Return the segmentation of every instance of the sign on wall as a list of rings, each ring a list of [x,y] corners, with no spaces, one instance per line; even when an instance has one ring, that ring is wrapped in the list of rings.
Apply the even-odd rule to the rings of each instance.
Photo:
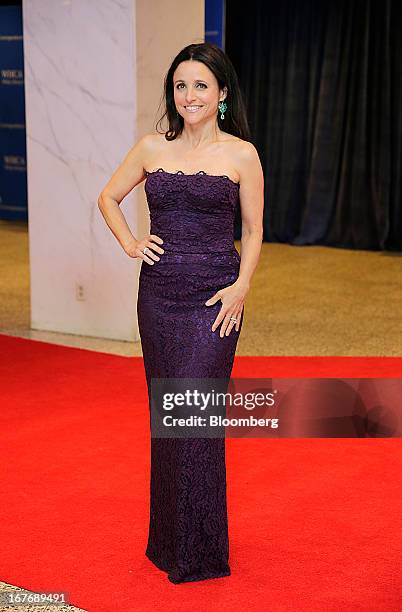
[[[0,219],[28,219],[27,206],[26,142],[25,117],[24,76],[22,6],[0,6]]]
[[[225,34],[224,30],[225,18],[225,0],[205,0],[205,41],[216,44],[224,50],[225,48]]]

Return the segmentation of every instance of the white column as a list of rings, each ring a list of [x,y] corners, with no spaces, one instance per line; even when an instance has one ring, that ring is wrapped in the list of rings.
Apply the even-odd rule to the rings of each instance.
[[[133,144],[145,133],[153,132],[163,88],[163,77],[176,53],[185,45],[203,40],[204,22],[204,1],[175,0],[23,0],[27,148],[28,198],[31,299],[31,328],[130,341],[139,340],[136,313],[139,261],[128,257],[106,225],[97,206],[97,198],[101,190]],[[138,237],[149,231],[148,211],[142,183],[124,199],[121,206],[133,234]]]

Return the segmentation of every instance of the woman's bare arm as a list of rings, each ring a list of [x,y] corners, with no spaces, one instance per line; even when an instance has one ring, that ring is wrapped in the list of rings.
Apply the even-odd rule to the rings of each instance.
[[[220,336],[229,335],[236,319],[235,329],[239,332],[242,313],[246,296],[250,288],[250,283],[259,259],[262,244],[263,232],[264,184],[263,172],[257,151],[252,143],[243,142],[238,150],[236,167],[240,175],[240,201],[242,221],[241,252],[241,260],[238,278],[233,284],[220,290],[205,303],[208,307],[215,304],[218,300],[222,300],[222,306],[211,328],[213,332],[221,323]]]
[[[154,235],[150,235],[140,241],[132,233],[120,208],[121,202],[128,193],[145,178],[144,163],[151,150],[153,142],[153,135],[145,135],[137,143],[128,153],[103,189],[98,199],[98,206],[108,226],[126,253],[133,257],[140,257],[150,264],[159,259],[151,249],[163,254],[163,249],[155,245],[154,241],[162,243],[162,239]],[[145,245],[149,248],[147,255],[141,253]]]
[[[264,182],[263,172],[257,150],[251,142],[244,143],[240,150],[238,167],[240,170],[240,201],[242,224],[241,247],[241,262],[238,280],[248,288],[259,259],[263,237]]]

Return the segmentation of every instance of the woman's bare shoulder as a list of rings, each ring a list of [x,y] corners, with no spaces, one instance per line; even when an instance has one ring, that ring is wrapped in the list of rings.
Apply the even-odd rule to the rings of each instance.
[[[151,163],[152,165],[154,159],[159,157],[165,150],[167,142],[165,138],[164,134],[156,133],[145,134],[141,140],[142,142],[142,152],[144,163],[144,168]]]
[[[263,180],[263,172],[260,158],[257,150],[253,143],[249,141],[242,140],[237,144],[235,157],[236,159],[236,166],[238,170],[240,178],[240,182],[259,180]]]
[[[251,142],[244,140],[234,135],[222,132],[223,137],[224,136],[223,140],[232,150],[234,152],[241,156],[254,153],[256,150],[254,146]]]
[[[156,133],[148,133],[142,137],[143,145],[144,143],[145,148],[149,149],[150,153],[154,151],[161,147],[166,141],[164,134]]]
[[[256,148],[252,142],[238,138],[233,141],[233,146],[237,156],[240,158],[254,158],[259,155]]]
[[[234,164],[240,173],[241,168],[251,162],[255,163],[258,158],[258,153],[254,145],[250,141],[244,140],[238,137],[227,134],[227,139],[225,139],[225,144]]]

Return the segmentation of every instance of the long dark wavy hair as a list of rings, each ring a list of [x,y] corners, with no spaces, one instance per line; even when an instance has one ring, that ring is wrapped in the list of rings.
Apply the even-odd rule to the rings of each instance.
[[[203,43],[191,44],[182,49],[174,59],[164,79],[164,93],[161,103],[165,103],[165,111],[156,124],[157,133],[164,133],[167,141],[175,140],[181,134],[184,124],[184,119],[177,112],[174,100],[173,75],[176,69],[181,62],[189,60],[194,60],[204,63],[212,72],[215,76],[220,90],[226,86],[227,90],[226,101],[227,107],[223,121],[220,117],[220,110],[217,115],[219,128],[223,131],[247,141],[251,141],[250,129],[248,123],[246,111],[236,72],[230,59],[222,49],[213,43]],[[167,131],[159,132],[158,128],[166,116],[169,127]]]

